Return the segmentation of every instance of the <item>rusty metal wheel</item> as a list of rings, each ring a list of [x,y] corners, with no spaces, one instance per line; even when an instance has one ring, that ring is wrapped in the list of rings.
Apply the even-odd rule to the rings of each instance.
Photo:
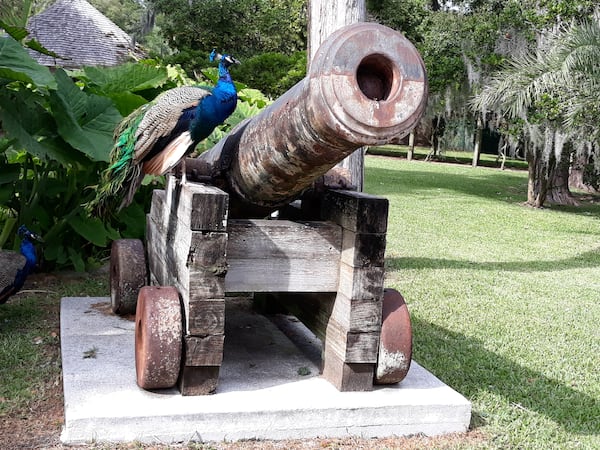
[[[147,284],[147,270],[145,252],[142,241],[137,239],[120,239],[113,242],[111,247],[110,272],[111,303],[113,312],[120,315],[134,314],[136,310],[136,304],[140,288]]]
[[[178,292],[175,287],[167,287],[145,286],[140,290],[137,303],[135,333],[135,356],[137,384],[144,389],[159,389],[172,387],[176,384],[181,366],[183,331],[181,306]]]
[[[402,381],[406,376],[409,370],[412,356],[412,329],[408,309],[403,297],[399,292],[393,289],[384,289],[381,337],[375,376],[375,384],[393,384]]]

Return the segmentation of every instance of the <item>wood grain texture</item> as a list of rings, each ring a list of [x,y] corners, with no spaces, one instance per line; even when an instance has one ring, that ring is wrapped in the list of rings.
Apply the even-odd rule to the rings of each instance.
[[[321,215],[324,220],[329,220],[340,225],[345,229],[359,233],[386,233],[387,229],[387,219],[389,206],[389,202],[386,198],[358,192],[343,190],[329,190],[324,194],[321,209]]]
[[[219,333],[223,333],[224,315],[224,307],[219,301],[224,302],[225,292],[224,277],[227,270],[226,256],[227,233],[212,230],[204,231],[192,230],[192,203],[199,197],[206,197],[204,204],[214,203],[214,208],[226,206],[222,191],[194,183],[189,183],[181,187],[173,177],[169,177],[164,191],[154,191],[151,210],[147,218],[147,229],[148,255],[151,278],[161,285],[171,285],[176,287],[180,293],[183,300],[185,316],[185,333],[190,334]],[[192,305],[197,301],[212,300],[212,304]],[[226,217],[226,212],[217,215]]]
[[[283,220],[230,220],[228,230],[227,261],[229,266],[225,282],[227,292],[243,292],[247,291],[260,292],[329,292],[337,290],[339,272],[338,268],[342,241],[341,228],[333,224],[324,222],[294,222]]]
[[[184,341],[184,359],[183,364],[186,366],[219,366],[222,364],[223,356],[224,334],[219,335],[197,336],[185,336]]]
[[[371,391],[373,388],[373,384],[375,365],[368,363],[348,363],[339,358],[337,354],[326,348],[323,357],[323,377],[335,386],[338,390],[343,392],[356,391]]]
[[[206,395],[214,393],[217,387],[220,368],[220,366],[205,366],[201,367],[195,366],[183,366],[178,383],[180,392],[184,396]]]
[[[344,229],[343,236],[343,243],[341,257],[341,261],[353,267],[357,267],[361,268],[368,267],[383,267],[385,259],[386,237],[386,233],[356,233],[350,230]]]
[[[178,204],[177,213],[177,217],[182,217],[189,218],[190,224],[190,229],[196,231],[225,231],[227,227],[228,210],[229,202],[229,195],[225,192],[213,186],[187,182],[181,189],[181,198]]]
[[[191,335],[200,336],[224,334],[225,320],[225,301],[222,297],[215,299],[203,299],[189,302],[189,316],[187,322],[188,328],[187,332]]]
[[[353,299],[348,297],[342,293],[338,292],[334,302],[332,304],[331,319],[347,330],[352,333],[369,332],[380,332],[382,321],[382,298],[377,297],[366,299]]]
[[[339,269],[340,271],[338,292],[343,294],[350,299],[357,300],[381,299],[383,295],[383,288],[385,272],[383,267],[354,268],[344,263],[340,263]]]
[[[330,319],[327,326],[325,343],[325,347],[330,351],[334,353],[343,361],[347,363],[376,363],[379,345],[379,340],[380,334],[378,331],[374,332],[351,332],[345,327],[334,320]]]

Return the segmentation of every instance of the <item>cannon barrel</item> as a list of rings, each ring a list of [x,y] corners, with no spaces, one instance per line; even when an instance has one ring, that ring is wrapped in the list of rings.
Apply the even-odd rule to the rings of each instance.
[[[381,145],[408,134],[423,114],[427,98],[427,80],[423,62],[415,47],[401,34],[387,27],[372,23],[360,23],[344,27],[331,35],[319,48],[312,62],[307,76],[258,115],[241,123],[214,147],[199,156],[199,162],[226,179],[226,189],[247,204],[270,208],[286,204],[295,199],[318,178],[357,149],[366,145]]]

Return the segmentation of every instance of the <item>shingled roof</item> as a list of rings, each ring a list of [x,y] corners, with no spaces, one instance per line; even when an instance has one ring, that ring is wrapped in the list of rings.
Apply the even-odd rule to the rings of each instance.
[[[67,68],[75,68],[85,66],[114,66],[126,61],[133,55],[138,56],[143,56],[140,50],[136,48],[130,36],[85,0],[58,0],[42,12],[30,19],[27,28],[31,36],[40,42],[43,46],[61,56],[60,60],[32,51],[32,56],[41,64],[47,66],[59,66]]]

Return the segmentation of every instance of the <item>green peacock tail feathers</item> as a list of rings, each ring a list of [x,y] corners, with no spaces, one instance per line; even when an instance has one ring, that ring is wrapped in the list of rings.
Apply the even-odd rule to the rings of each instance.
[[[83,206],[90,215],[106,217],[117,212],[121,208],[128,205],[133,200],[132,187],[136,190],[141,180],[141,167],[133,163],[135,153],[136,133],[147,105],[142,106],[124,119],[115,130],[115,144],[111,152],[108,168],[102,172],[99,184],[96,188],[96,197]]]

